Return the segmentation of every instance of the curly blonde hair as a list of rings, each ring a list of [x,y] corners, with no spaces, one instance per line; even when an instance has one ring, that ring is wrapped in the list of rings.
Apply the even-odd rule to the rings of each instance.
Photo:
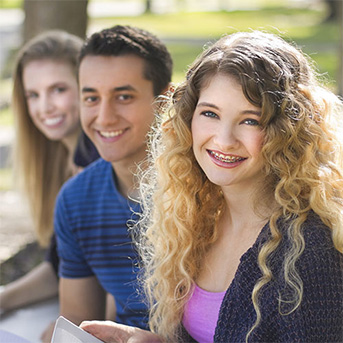
[[[246,339],[258,325],[261,319],[258,301],[260,290],[273,278],[267,259],[278,246],[282,238],[277,223],[279,218],[287,219],[289,224],[288,233],[291,240],[291,247],[285,257],[284,266],[285,279],[292,292],[292,311],[298,307],[302,298],[302,281],[294,265],[304,249],[304,241],[301,228],[310,211],[314,211],[332,231],[332,239],[337,250],[343,253],[343,203],[342,146],[338,139],[336,114],[343,114],[343,106],[339,99],[318,82],[314,69],[305,55],[295,47],[276,35],[254,31],[245,33],[236,33],[222,38],[202,53],[189,69],[185,81],[178,87],[170,98],[167,114],[162,116],[151,136],[148,166],[141,176],[141,191],[143,212],[139,225],[142,236],[139,241],[144,264],[144,286],[151,310],[150,317],[150,328],[168,341],[176,341],[185,304],[188,300],[201,267],[201,260],[211,244],[217,239],[216,223],[224,207],[224,199],[219,187],[209,181],[195,159],[192,148],[191,121],[202,88],[218,73],[234,77],[242,87],[244,95],[249,102],[262,109],[260,124],[265,136],[262,152],[264,163],[265,183],[259,187],[267,192],[257,192],[256,203],[267,205],[271,195],[275,208],[269,220],[271,236],[259,252],[258,261],[263,277],[256,283],[251,297],[257,316],[256,322],[247,334]],[[282,314],[282,302],[280,298],[280,311]],[[261,193],[267,195],[261,200]]]

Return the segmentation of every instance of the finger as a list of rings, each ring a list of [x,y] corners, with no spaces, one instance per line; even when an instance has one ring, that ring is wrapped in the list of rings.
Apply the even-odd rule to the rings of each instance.
[[[121,341],[118,336],[119,335],[121,330],[118,328],[116,323],[104,321],[85,321],[80,324],[81,328],[106,343],[112,343],[121,342]]]

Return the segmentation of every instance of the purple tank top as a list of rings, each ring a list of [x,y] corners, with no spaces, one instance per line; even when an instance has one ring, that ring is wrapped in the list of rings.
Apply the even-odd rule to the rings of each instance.
[[[208,343],[213,342],[214,335],[220,308],[222,301],[226,292],[208,292],[195,285],[193,293],[188,302],[186,303],[182,323],[186,330],[194,339],[200,343]]]

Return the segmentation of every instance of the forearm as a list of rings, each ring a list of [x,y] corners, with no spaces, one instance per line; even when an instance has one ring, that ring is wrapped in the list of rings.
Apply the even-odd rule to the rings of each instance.
[[[68,319],[77,325],[78,325],[85,320],[103,320],[105,317],[105,308],[106,294],[95,277],[86,277],[88,278],[76,279],[69,279],[61,278],[60,283],[60,314]]]
[[[116,306],[114,297],[111,294],[107,293],[106,298],[106,308],[105,319],[115,321],[116,319]]]
[[[5,286],[3,290],[0,294],[0,307],[2,311],[7,311],[40,301],[50,298],[58,294],[58,280],[53,268],[49,262],[43,262],[28,273],[19,279]]]

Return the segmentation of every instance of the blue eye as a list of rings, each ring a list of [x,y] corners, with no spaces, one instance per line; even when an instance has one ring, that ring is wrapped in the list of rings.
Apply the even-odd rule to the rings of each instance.
[[[202,115],[206,117],[213,118],[218,118],[218,115],[211,111],[204,111],[200,113]]]
[[[57,87],[54,89],[56,93],[61,93],[65,92],[67,88],[65,87]]]
[[[245,119],[242,123],[253,126],[259,126],[259,124],[258,120],[252,119]]]
[[[34,92],[28,92],[30,93],[26,93],[25,97],[27,98],[25,99],[31,99],[38,98],[38,94]]]

